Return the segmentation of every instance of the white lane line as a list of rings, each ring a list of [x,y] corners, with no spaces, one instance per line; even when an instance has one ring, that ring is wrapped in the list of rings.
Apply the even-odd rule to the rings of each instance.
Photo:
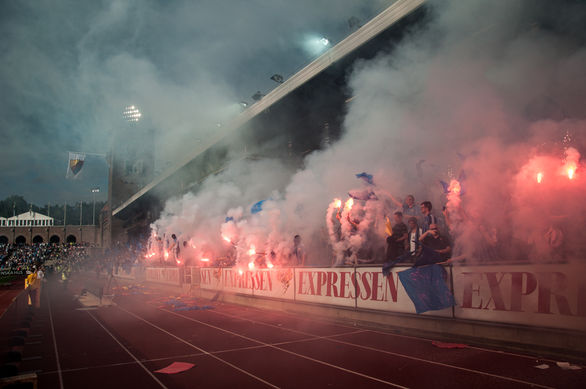
[[[215,329],[250,341],[264,345],[267,347],[275,349],[301,358],[339,370],[355,375],[398,388],[407,389],[407,387],[387,381],[355,371],[336,365],[301,354],[279,347],[271,345],[271,344],[233,332],[186,316],[164,309],[158,309],[160,310],[177,316]],[[130,314],[135,315],[131,312],[126,310],[118,305],[118,308],[127,312]]]
[[[523,384],[526,385],[549,389],[553,389],[551,387],[542,385],[535,383],[513,378],[490,373],[467,368],[457,366],[429,360],[407,355],[358,344],[337,339],[329,338],[325,340],[369,350],[418,361],[441,366],[488,376]],[[211,312],[221,315],[240,320],[247,321],[267,326],[285,330],[309,336],[315,335],[308,332],[285,328],[284,327],[258,321],[212,310]]]
[[[537,356],[520,354],[506,351],[498,350],[477,346],[468,345],[468,348],[485,352],[511,356],[526,359],[544,361],[554,363],[558,362],[555,360],[546,358],[542,358]],[[282,317],[288,317],[295,318],[298,320],[330,325],[351,329],[357,327],[342,324],[333,320],[308,318],[304,317],[300,319],[297,315],[280,311],[271,311],[271,314],[278,314]],[[428,343],[437,339],[413,336],[382,331],[371,328],[365,324],[360,324],[367,331],[388,336],[416,340],[420,342]],[[266,313],[266,310],[259,310],[258,308],[250,307],[246,307],[248,310],[257,312]],[[228,305],[224,307],[230,308],[232,306]]]
[[[117,308],[140,320],[178,340],[183,343],[227,365],[273,388],[278,388],[278,386],[274,385],[267,381],[221,358],[175,335],[171,333],[151,322],[117,305],[116,308]]]
[[[90,311],[86,311],[88,315],[98,323],[102,328],[127,354],[131,356],[138,365],[146,372],[164,389],[168,389],[158,378],[145,367],[143,363],[141,363],[139,359],[133,354],[100,322]]]
[[[49,292],[47,289],[47,300],[49,311],[49,315],[52,335],[55,355],[56,357],[56,361],[57,369],[59,380],[60,389],[64,389],[64,387],[61,367],[56,338],[53,318]]]
[[[270,344],[276,346],[307,342],[315,340],[324,339],[331,337],[335,337],[360,333],[366,331],[352,331],[350,332],[328,336],[313,337],[302,339],[273,343]],[[64,373],[80,371],[85,370],[98,369],[136,364],[135,360],[134,361],[123,362],[108,364],[88,366],[78,368],[64,369],[61,371]],[[201,356],[207,355],[201,351],[197,353],[184,354],[158,358],[146,359],[139,359],[143,363],[158,362],[162,361]],[[264,345],[254,345],[256,346],[251,346],[211,351],[208,353],[216,355],[227,353],[252,350],[266,348]],[[37,374],[42,375],[54,374],[58,371],[44,371]]]

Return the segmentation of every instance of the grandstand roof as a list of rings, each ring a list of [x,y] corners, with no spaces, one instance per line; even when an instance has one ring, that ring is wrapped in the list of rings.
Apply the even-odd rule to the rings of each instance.
[[[130,205],[188,164],[198,156],[218,143],[229,135],[240,129],[254,118],[274,105],[338,61],[362,46],[423,5],[426,0],[398,0],[359,29],[337,44],[270,92],[259,101],[251,106],[225,125],[211,138],[207,142],[199,144],[193,151],[161,174],[112,211],[113,216],[118,214]]]

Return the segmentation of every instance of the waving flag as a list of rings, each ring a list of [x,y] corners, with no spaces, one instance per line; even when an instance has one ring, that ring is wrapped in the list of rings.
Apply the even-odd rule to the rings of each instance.
[[[441,180],[439,181],[443,189],[443,193],[445,194],[448,194],[450,192],[449,189],[449,184],[446,182]]]
[[[260,201],[259,201],[252,206],[250,212],[251,210],[251,214],[255,214],[263,210],[262,209],[263,203],[267,200],[262,200]]]
[[[439,310],[451,307],[455,305],[454,297],[448,288],[445,281],[446,273],[442,266],[436,264],[432,265],[412,268],[398,273],[398,276],[407,293],[414,304],[417,314],[432,310]]]
[[[355,174],[356,178],[361,179],[365,182],[371,185],[374,185],[373,179],[373,175],[369,174],[365,172],[361,172],[363,173]]]
[[[69,152],[69,156],[68,167],[67,171],[66,178],[71,178],[73,179],[78,178],[84,163],[86,155],[82,153]]]

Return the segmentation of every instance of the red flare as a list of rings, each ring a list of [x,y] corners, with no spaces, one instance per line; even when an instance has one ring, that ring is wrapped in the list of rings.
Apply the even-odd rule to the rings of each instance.
[[[353,198],[349,198],[346,202],[345,205],[345,209],[349,211],[352,209],[354,202]]]
[[[248,249],[248,254],[251,256],[256,255],[256,252],[255,247],[253,244],[249,250]]]

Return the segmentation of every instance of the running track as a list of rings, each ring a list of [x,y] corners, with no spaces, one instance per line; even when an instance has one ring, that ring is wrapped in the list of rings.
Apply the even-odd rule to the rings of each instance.
[[[57,282],[45,285],[41,307],[32,323],[30,339],[24,350],[20,371],[37,371],[40,388],[237,388],[260,387],[318,388],[331,387],[354,388],[393,387],[398,388],[507,388],[531,387],[540,388],[571,388],[586,387],[586,370],[563,371],[551,360],[475,347],[460,349],[444,349],[433,346],[430,339],[416,338],[368,328],[341,324],[299,315],[207,301],[215,309],[190,311],[173,311],[156,302],[169,297],[170,293],[116,296],[116,306],[82,310],[72,294],[86,285],[95,286],[96,280],[77,277],[66,292]],[[176,361],[192,363],[196,366],[182,373],[167,375],[153,372]],[[543,363],[550,364],[550,369],[542,370],[533,367]]]

